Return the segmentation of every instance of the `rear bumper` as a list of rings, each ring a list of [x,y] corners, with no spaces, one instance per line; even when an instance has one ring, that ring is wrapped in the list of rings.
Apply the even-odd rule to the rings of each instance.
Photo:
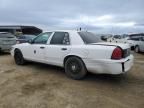
[[[14,45],[0,45],[0,50],[5,51],[10,51],[12,46]]]
[[[130,70],[133,64],[133,59],[134,59],[133,55],[130,55],[130,56],[124,59],[120,60],[97,60],[83,59],[84,62],[86,66],[88,71],[93,73],[108,74],[119,74],[127,72]]]

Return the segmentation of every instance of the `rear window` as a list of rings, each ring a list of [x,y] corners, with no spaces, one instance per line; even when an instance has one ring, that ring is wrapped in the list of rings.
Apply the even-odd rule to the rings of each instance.
[[[101,42],[102,40],[101,41],[100,36],[96,36],[96,35],[90,32],[78,32],[78,33],[84,42],[85,44],[89,44]]]
[[[14,38],[15,36],[11,34],[0,33],[0,38]]]

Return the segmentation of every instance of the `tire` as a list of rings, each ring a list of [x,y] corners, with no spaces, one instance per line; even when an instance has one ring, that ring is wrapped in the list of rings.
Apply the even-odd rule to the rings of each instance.
[[[137,53],[141,52],[139,50],[139,46],[136,46],[134,50],[135,50],[136,54]]]
[[[25,63],[25,61],[22,54],[20,50],[16,50],[14,55],[15,63],[18,65],[24,65]]]
[[[81,59],[77,57],[71,57],[67,59],[65,63],[65,72],[67,76],[73,79],[78,80],[79,80],[85,77],[87,73],[87,69],[86,69],[85,65]]]

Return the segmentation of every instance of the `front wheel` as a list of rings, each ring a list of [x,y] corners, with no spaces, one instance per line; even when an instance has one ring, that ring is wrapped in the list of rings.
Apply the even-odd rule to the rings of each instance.
[[[14,60],[15,58],[15,63],[18,65],[24,65],[25,63],[25,61],[21,52],[22,51],[17,50],[16,52],[15,50]]]
[[[73,79],[77,80],[81,79],[85,77],[87,73],[87,69],[86,69],[85,65],[81,59],[77,57],[71,57],[67,59],[65,63],[65,72],[67,76]]]

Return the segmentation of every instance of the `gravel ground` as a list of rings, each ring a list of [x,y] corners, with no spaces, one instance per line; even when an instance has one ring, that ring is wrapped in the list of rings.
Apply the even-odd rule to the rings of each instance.
[[[0,57],[0,108],[144,108],[144,54],[135,54],[135,63],[131,71],[127,74],[118,76],[108,75],[98,75],[90,74],[83,80],[78,81],[67,78],[64,73],[64,70],[60,68],[52,66],[36,63],[29,63],[24,66],[17,66],[14,61],[12,57],[8,54],[1,54]]]

